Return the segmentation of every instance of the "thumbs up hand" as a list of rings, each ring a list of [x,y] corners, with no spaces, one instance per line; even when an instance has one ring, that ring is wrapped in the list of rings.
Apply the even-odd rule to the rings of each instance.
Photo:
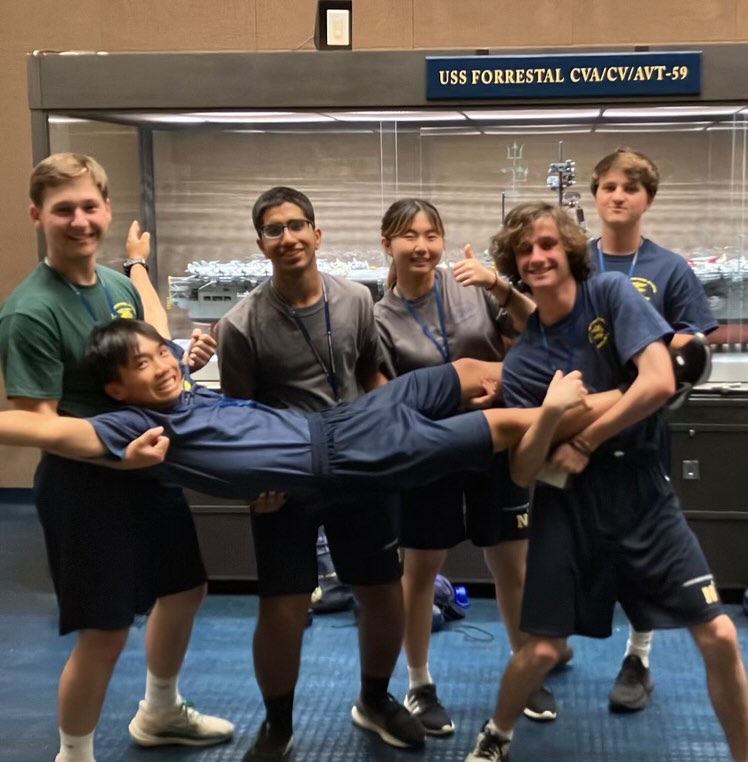
[[[498,276],[496,272],[482,264],[475,256],[471,244],[466,244],[463,250],[464,254],[464,259],[455,264],[453,270],[456,279],[462,286],[479,286],[490,290],[494,288],[498,281]]]

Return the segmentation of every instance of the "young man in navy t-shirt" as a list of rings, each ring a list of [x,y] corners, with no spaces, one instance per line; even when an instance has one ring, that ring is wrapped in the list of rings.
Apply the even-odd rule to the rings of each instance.
[[[734,760],[748,761],[748,684],[734,625],[723,610],[705,558],[683,516],[659,457],[658,442],[663,423],[658,412],[673,394],[675,384],[666,346],[673,330],[619,273],[605,273],[591,279],[586,238],[564,210],[544,203],[522,204],[507,215],[504,227],[494,240],[494,253],[500,272],[521,278],[530,288],[539,308],[505,360],[503,379],[506,404],[531,408],[542,398],[555,376],[579,369],[590,393],[625,387],[622,399],[580,433],[550,450],[559,414],[546,410],[512,450],[512,475],[517,484],[530,484],[548,467],[573,476],[567,490],[537,482],[533,498],[527,573],[521,628],[530,635],[528,643],[512,656],[503,678],[495,715],[485,724],[465,762],[508,759],[513,730],[526,701],[565,652],[568,635],[610,636],[614,605],[618,600],[639,632],[658,627],[688,627],[704,657],[711,700],[724,731]]]
[[[711,310],[703,287],[684,257],[660,246],[641,234],[642,218],[652,204],[658,189],[660,177],[658,167],[645,155],[625,147],[603,157],[596,165],[592,173],[591,188],[601,225],[600,236],[589,243],[591,266],[598,272],[622,272],[675,331],[670,346],[681,347],[691,341],[695,333],[709,334],[719,326]],[[637,711],[645,708],[654,685],[649,667],[652,631],[640,632],[630,625],[627,646],[622,665],[609,696],[609,708],[617,713]],[[661,456],[668,472],[670,467],[670,450],[669,431],[665,431],[662,441]]]

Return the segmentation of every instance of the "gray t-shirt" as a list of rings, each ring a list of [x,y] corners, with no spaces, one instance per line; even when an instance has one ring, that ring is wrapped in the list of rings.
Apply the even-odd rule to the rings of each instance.
[[[489,361],[501,361],[505,353],[503,336],[511,337],[513,333],[509,316],[500,311],[496,302],[485,289],[471,286],[466,287],[457,282],[452,271],[437,267],[436,274],[442,295],[446,333],[446,342],[451,360],[466,357]],[[436,343],[445,348],[434,290],[410,303],[412,309],[426,326],[436,342],[429,337],[421,324],[391,287],[374,307],[376,323],[387,360],[388,372],[391,376],[397,376],[417,368],[437,365],[446,362]]]
[[[218,359],[222,390],[227,396],[256,400],[270,406],[314,412],[333,406],[336,402],[328,376],[331,367],[323,298],[312,306],[296,310],[299,319],[303,321],[315,351],[309,345],[287,305],[272,287],[271,280],[266,280],[224,316],[218,331]],[[322,273],[329,305],[332,350],[341,401],[351,401],[362,393],[357,377],[367,376],[383,368],[384,360],[374,321],[370,291],[364,285]]]

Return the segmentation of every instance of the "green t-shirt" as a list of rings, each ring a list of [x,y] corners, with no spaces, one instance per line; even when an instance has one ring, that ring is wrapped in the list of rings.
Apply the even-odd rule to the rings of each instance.
[[[40,400],[58,400],[60,412],[78,416],[87,416],[112,409],[114,405],[81,365],[89,335],[94,326],[108,322],[115,318],[143,318],[143,308],[137,291],[128,278],[106,267],[97,267],[98,280],[94,286],[73,286],[45,264],[41,263],[13,292],[0,310],[0,357],[8,397],[25,397]]]

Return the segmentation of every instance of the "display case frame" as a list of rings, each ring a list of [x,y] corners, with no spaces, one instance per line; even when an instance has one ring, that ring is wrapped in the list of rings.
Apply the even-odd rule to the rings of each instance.
[[[150,111],[205,111],[229,109],[389,109],[490,108],[631,105],[642,104],[642,97],[510,99],[427,99],[426,60],[429,56],[514,55],[559,54],[567,51],[540,49],[528,50],[407,51],[397,52],[360,51],[255,53],[105,53],[81,51],[35,53],[28,58],[28,88],[34,162],[50,154],[49,115],[60,114],[85,118],[95,113],[98,117],[138,128],[138,160],[140,168],[139,217],[151,229],[156,217],[153,194],[153,131],[134,115]],[[741,452],[748,457],[748,435],[743,414],[748,418],[748,377],[699,391],[672,423],[676,438],[673,467],[686,514],[697,533],[708,539],[707,551],[719,582],[735,588],[748,585],[748,556],[721,553],[719,548],[748,543],[748,477],[739,464]],[[748,44],[702,46],[651,46],[633,51],[702,51],[702,74],[700,94],[654,96],[648,103],[664,106],[748,102]],[[213,579],[252,579],[255,573],[246,538],[220,529],[214,518],[224,512],[234,526],[238,514],[246,515],[246,506],[221,506],[218,501],[192,496],[207,557],[234,558],[229,568],[213,569]],[[725,481],[723,472],[715,473],[713,434],[739,459],[730,460],[732,479]],[[449,569],[457,579],[487,581],[478,564]],[[238,551],[217,554],[211,551],[229,541],[242,544]],[[695,477],[691,469],[700,462],[704,464]],[[600,49],[575,49],[575,53],[596,52]],[[721,505],[731,506],[723,512],[713,509]],[[617,48],[618,52],[632,52],[632,48]],[[153,275],[158,278],[156,257]],[[715,430],[714,415],[720,422]]]

